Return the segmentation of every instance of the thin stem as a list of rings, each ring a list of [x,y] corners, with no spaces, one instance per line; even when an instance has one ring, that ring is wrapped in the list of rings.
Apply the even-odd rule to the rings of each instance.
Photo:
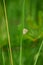
[[[4,54],[3,47],[2,49],[2,53],[3,65],[5,65],[5,61]]]
[[[34,64],[35,65],[36,65],[39,57],[40,53],[41,50],[43,45],[43,40],[40,46],[39,50],[36,56],[36,58]]]
[[[13,65],[13,60],[11,48],[10,36],[9,32],[8,23],[7,15],[6,11],[5,0],[3,0],[4,8],[5,15],[6,25],[7,31],[8,39],[9,47],[10,57],[11,65]]]
[[[22,26],[22,27],[21,31],[22,29],[21,33],[20,38],[21,36],[20,41],[20,61],[19,65],[23,65],[22,62],[22,45],[23,33],[24,24],[24,20],[25,16],[24,18],[24,12],[25,0],[23,0],[22,12],[22,18],[21,16],[22,21],[21,19],[22,24],[21,22]]]

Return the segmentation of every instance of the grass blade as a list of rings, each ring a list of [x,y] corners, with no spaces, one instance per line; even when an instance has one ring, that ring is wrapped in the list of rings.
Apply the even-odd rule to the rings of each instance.
[[[2,53],[3,65],[5,65],[5,61],[4,54],[3,47],[2,49]]]
[[[20,38],[21,36],[20,41],[20,61],[19,65],[23,65],[22,62],[22,46],[23,34],[24,22],[25,15],[24,14],[24,10],[25,4],[25,0],[23,0],[22,12],[21,23],[22,21],[21,25],[22,23],[22,27],[21,31],[22,29],[21,33]]]
[[[39,50],[36,56],[36,58],[34,64],[35,65],[36,65],[39,57],[40,53],[41,50],[43,45],[43,40],[40,46]]]
[[[4,7],[5,17],[6,24],[7,32],[8,37],[9,49],[10,55],[10,59],[11,63],[10,61],[11,65],[13,65],[13,60],[12,55],[11,46],[10,37],[8,25],[7,13],[6,12],[5,0],[3,0]]]

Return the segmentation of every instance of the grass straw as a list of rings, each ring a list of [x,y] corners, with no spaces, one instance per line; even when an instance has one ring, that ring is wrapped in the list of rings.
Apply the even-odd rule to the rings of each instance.
[[[24,22],[25,15],[24,14],[25,2],[25,0],[23,0],[22,9],[22,15],[21,19],[23,20],[21,20],[22,24],[21,22],[22,26],[22,31],[20,37],[21,37],[20,40],[20,61],[19,65],[23,65],[22,62],[22,46],[23,34]]]
[[[11,48],[10,36],[9,32],[8,23],[7,15],[6,10],[5,0],[3,0],[4,7],[5,17],[6,25],[8,38],[9,47],[10,57],[10,61],[11,65],[13,65],[13,60]]]
[[[34,64],[35,65],[36,65],[39,57],[40,53],[41,50],[43,45],[43,40],[39,48],[39,52],[38,50],[36,57]]]
[[[3,65],[5,65],[5,60],[3,48],[2,49],[2,53]]]

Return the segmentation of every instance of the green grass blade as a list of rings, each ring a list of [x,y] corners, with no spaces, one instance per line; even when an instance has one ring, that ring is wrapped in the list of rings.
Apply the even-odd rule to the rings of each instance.
[[[5,61],[4,54],[3,47],[2,49],[2,53],[3,65],[5,65]]]
[[[10,55],[10,59],[11,63],[10,61],[11,65],[13,65],[13,60],[12,55],[11,46],[10,37],[8,25],[7,13],[6,12],[5,0],[3,0],[4,8],[5,15],[6,25],[7,31],[8,39],[9,47]]]
[[[22,46],[23,34],[24,22],[24,17],[25,19],[24,12],[25,8],[24,10],[25,6],[25,0],[23,0],[22,12],[21,22],[23,23],[21,23],[22,25],[21,33],[20,38],[21,36],[20,41],[20,61],[19,65],[22,65]]]
[[[36,58],[34,64],[35,65],[36,65],[39,57],[40,53],[41,50],[43,45],[43,40],[39,48],[39,50],[36,56]]]

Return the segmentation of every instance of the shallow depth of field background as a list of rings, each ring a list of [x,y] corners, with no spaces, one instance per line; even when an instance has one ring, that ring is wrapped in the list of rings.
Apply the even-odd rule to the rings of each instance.
[[[0,65],[43,65],[43,0],[0,0]]]

